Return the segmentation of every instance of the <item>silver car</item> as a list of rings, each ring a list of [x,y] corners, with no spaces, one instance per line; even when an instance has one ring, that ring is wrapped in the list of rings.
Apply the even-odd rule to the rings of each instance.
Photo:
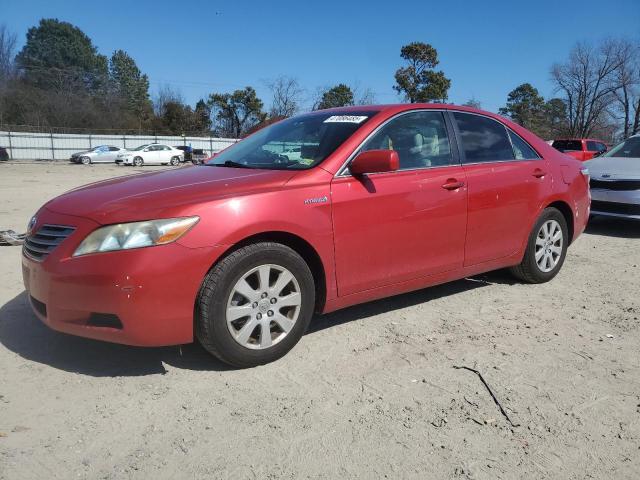
[[[591,215],[597,215],[627,218],[640,220],[640,134],[630,137],[601,156],[586,162],[585,165],[589,170],[591,178],[590,183],[592,200],[591,207]]]
[[[74,153],[70,158],[70,161],[74,163],[81,163],[86,165],[94,163],[115,163],[117,157],[120,152],[125,152],[125,149],[119,147],[104,145],[100,145],[86,151]]]

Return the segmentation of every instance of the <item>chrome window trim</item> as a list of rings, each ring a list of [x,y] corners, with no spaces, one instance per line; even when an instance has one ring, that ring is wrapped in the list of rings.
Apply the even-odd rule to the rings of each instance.
[[[366,143],[390,122],[404,115],[422,112],[439,112],[443,114],[443,120],[449,143],[451,155],[453,160],[452,140],[447,127],[446,120],[444,117],[448,109],[428,109],[422,108],[420,109],[415,109],[399,112],[386,120],[372,131],[354,150],[347,158],[334,176],[334,178],[353,177],[348,170],[348,166]],[[460,166],[459,162],[458,164],[454,164],[438,166],[419,167],[410,169],[399,169],[393,172],[373,172],[374,175],[385,173],[390,173],[421,170],[454,166]]]

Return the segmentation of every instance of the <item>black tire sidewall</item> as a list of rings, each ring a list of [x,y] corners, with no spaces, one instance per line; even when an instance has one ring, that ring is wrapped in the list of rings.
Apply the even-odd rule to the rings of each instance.
[[[212,295],[202,301],[208,301],[209,318],[202,318],[198,320],[209,322],[208,330],[211,334],[210,342],[214,344],[216,351],[222,360],[239,367],[260,365],[271,362],[285,355],[300,339],[307,329],[315,308],[315,287],[312,274],[304,260],[294,251],[284,246],[271,244],[265,248],[257,249],[226,266],[220,272],[220,280]],[[252,269],[265,264],[274,264],[287,268],[295,277],[299,284],[303,301],[298,317],[293,328],[284,338],[271,348],[260,350],[255,350],[244,347],[237,343],[229,331],[226,320],[226,311],[228,299],[232,289],[240,278]]]
[[[541,283],[546,282],[552,279],[558,274],[562,267],[565,260],[570,239],[566,220],[563,214],[555,208],[551,207],[546,209],[540,216],[536,222],[532,231],[528,242],[526,260],[529,264],[529,270],[537,282]],[[550,272],[543,272],[539,267],[535,259],[536,238],[541,227],[548,220],[556,220],[561,227],[563,238],[562,250],[560,260]]]

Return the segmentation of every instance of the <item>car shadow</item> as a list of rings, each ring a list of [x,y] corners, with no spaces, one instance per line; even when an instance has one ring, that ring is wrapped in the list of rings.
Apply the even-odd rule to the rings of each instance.
[[[595,216],[589,220],[585,233],[593,235],[606,236],[621,238],[640,238],[640,221],[627,219],[609,217]]]
[[[311,334],[327,328],[372,316],[417,305],[441,298],[451,296],[471,290],[497,284],[513,285],[518,282],[505,270],[500,270],[411,292],[357,305],[351,307],[314,318],[306,334]]]
[[[26,292],[23,292],[0,308],[0,343],[23,358],[63,370],[97,377],[138,376],[168,373],[164,364],[184,369],[214,371],[224,371],[232,369],[209,354],[197,343],[181,346],[150,348],[134,347],[98,341],[65,334],[54,331],[45,326],[31,311]]]
[[[26,292],[22,292],[0,308],[0,344],[23,358],[62,370],[97,377],[140,376],[168,373],[165,364],[181,369],[201,371],[226,371],[234,369],[214,358],[197,343],[182,346],[147,348],[127,346],[88,339],[65,334],[49,329],[31,311]],[[514,284],[512,279],[505,271],[497,271],[462,280],[355,306],[325,315],[314,317],[306,334],[311,334],[327,328],[456,294],[494,284]]]

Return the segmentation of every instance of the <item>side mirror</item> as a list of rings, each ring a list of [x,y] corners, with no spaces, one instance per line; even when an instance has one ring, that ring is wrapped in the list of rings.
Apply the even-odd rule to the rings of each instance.
[[[371,150],[362,152],[356,156],[349,166],[350,173],[357,176],[368,173],[377,173],[395,171],[399,169],[399,157],[396,151],[392,150]]]

